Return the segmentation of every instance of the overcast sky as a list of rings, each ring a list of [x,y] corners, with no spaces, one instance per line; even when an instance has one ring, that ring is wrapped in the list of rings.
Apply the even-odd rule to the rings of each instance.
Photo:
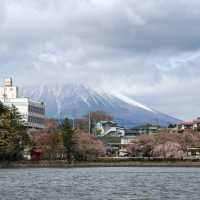
[[[200,22],[200,0],[148,0],[144,1],[134,0],[4,0],[0,0],[0,77],[13,76],[18,85],[37,85],[43,82],[50,84],[62,84],[70,82],[78,82],[90,85],[105,90],[124,93],[145,104],[158,110],[182,119],[189,119],[200,115]]]

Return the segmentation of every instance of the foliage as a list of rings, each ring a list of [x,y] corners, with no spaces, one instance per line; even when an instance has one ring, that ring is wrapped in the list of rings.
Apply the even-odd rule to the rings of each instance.
[[[138,156],[149,157],[151,154],[151,152],[153,148],[155,141],[154,137],[147,135],[142,135],[138,137],[137,138],[137,139],[132,142],[128,147],[128,151],[134,156]]]
[[[20,141],[18,137],[17,137],[15,133],[9,133],[8,131],[2,130],[0,132],[0,160],[13,160],[17,159],[21,157],[21,150]]]
[[[85,132],[95,133],[96,130],[95,129],[97,122],[102,121],[112,121],[113,119],[114,118],[105,112],[101,111],[94,111],[96,112],[91,112],[86,115],[82,118],[80,119],[76,119],[75,122],[76,128],[77,128]],[[89,128],[89,117],[90,119],[90,123],[91,127],[90,125],[90,131]]]
[[[175,124],[170,124],[169,123],[168,128],[176,128],[177,125]]]
[[[41,150],[43,155],[42,158],[45,159],[53,160],[58,159],[67,159],[68,163],[70,163],[74,160],[81,161],[93,160],[97,158],[96,157],[100,156],[105,155],[105,148],[103,144],[100,140],[98,140],[93,136],[78,129],[72,129],[69,119],[65,119],[61,127],[56,129],[54,133],[51,126],[46,126],[46,128],[42,131],[33,134],[32,138],[33,142],[33,148]]]
[[[44,126],[45,124],[44,132],[51,133],[55,133],[59,127],[59,124],[57,120],[53,119],[45,119]]]
[[[167,158],[182,158],[184,154],[183,150],[182,149],[180,144],[176,142],[172,142],[168,141],[163,144],[159,144],[154,147],[152,151],[152,153],[151,151],[153,157],[161,157],[166,159]]]
[[[44,159],[53,160],[57,159],[61,159],[63,158],[63,154],[64,150],[62,143],[62,139],[61,134],[57,133],[50,133],[43,131],[41,132],[35,133],[32,138],[33,144],[33,149],[40,149],[42,152],[42,158]]]
[[[21,158],[24,148],[31,145],[33,149],[40,149],[43,155],[43,159],[47,159],[51,160],[58,159],[67,159],[68,163],[72,163],[73,159],[80,160],[87,160],[95,158],[100,155],[104,155],[105,149],[103,143],[98,140],[94,137],[77,129],[73,129],[69,119],[65,119],[60,127],[56,120],[50,119],[45,120],[45,129],[36,132],[31,134],[31,141],[28,134],[22,118],[18,111],[14,106],[10,108],[3,106],[0,102],[0,160],[10,160],[17,159]],[[91,126],[97,121],[94,120],[107,119],[111,119],[107,115],[102,112],[95,112],[91,114]],[[84,122],[86,125],[86,121],[84,121]],[[87,125],[88,127],[88,120]]]
[[[75,131],[72,127],[70,123],[69,119],[65,118],[63,123],[61,127],[62,137],[63,139],[63,143],[65,151],[67,158],[68,163],[71,163],[72,162],[74,150],[75,142],[74,135],[75,137]]]
[[[17,159],[21,158],[23,149],[28,145],[30,144],[30,139],[27,133],[26,127],[24,126],[23,121],[21,116],[15,107],[13,106],[10,108],[3,106],[0,102],[0,160],[10,160]]]
[[[95,112],[91,112],[91,114],[92,118],[96,121],[112,121],[113,119],[113,117],[105,112],[101,111],[97,111]]]
[[[82,131],[77,131],[75,137],[75,142],[76,140],[75,147],[75,158],[78,160],[92,160],[96,159],[96,157],[105,155],[105,148],[102,142],[94,137],[95,136],[89,135],[89,134]]]
[[[200,147],[200,133],[192,132],[187,131],[189,132],[179,133],[174,133],[162,132],[157,134],[151,135],[145,135],[139,136],[128,145],[128,150],[131,156],[144,156],[148,157],[153,156],[153,157],[174,158],[182,158],[187,150],[188,147]]]

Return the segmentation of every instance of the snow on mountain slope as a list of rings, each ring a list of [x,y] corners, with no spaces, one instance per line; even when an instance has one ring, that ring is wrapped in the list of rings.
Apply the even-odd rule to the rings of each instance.
[[[129,104],[135,106],[137,106],[148,111],[153,112],[155,112],[153,110],[136,101],[128,97],[121,94],[117,94],[114,96]]]
[[[46,106],[46,112],[48,117],[62,118],[64,117],[77,118],[81,117],[91,111],[95,111],[99,110],[104,111],[113,116],[118,123],[123,126],[131,127],[148,123],[164,125],[177,122],[178,120],[174,118],[161,113],[154,110],[132,99],[121,94],[113,94],[103,93],[92,89],[86,86],[80,85],[72,85],[67,85],[50,87],[44,85],[37,88],[30,88],[24,89],[24,95],[32,98],[37,100],[41,100],[45,102]]]

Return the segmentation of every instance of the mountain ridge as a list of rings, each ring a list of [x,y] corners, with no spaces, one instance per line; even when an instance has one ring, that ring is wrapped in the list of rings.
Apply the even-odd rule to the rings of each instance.
[[[62,118],[66,117],[73,118],[79,118],[88,113],[94,111],[103,111],[113,116],[116,121],[122,126],[128,127],[132,127],[149,123],[152,124],[157,124],[165,126],[171,123],[176,123],[181,120],[179,120],[148,107],[124,95],[120,94],[115,94],[99,91],[96,90],[84,85],[75,84],[67,84],[65,85],[52,87],[52,86],[43,85],[39,87],[29,88],[24,89],[24,94],[36,100],[40,100],[45,102],[46,106],[46,112],[48,117],[57,118]]]

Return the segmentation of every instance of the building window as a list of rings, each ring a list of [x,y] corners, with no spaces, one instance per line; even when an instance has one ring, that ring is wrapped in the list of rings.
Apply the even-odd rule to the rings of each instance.
[[[28,122],[33,123],[40,124],[44,124],[44,119],[42,118],[37,117],[33,116],[28,116]]]
[[[45,109],[43,108],[30,105],[29,106],[28,110],[29,108],[29,112],[40,114],[44,115],[45,113]]]

